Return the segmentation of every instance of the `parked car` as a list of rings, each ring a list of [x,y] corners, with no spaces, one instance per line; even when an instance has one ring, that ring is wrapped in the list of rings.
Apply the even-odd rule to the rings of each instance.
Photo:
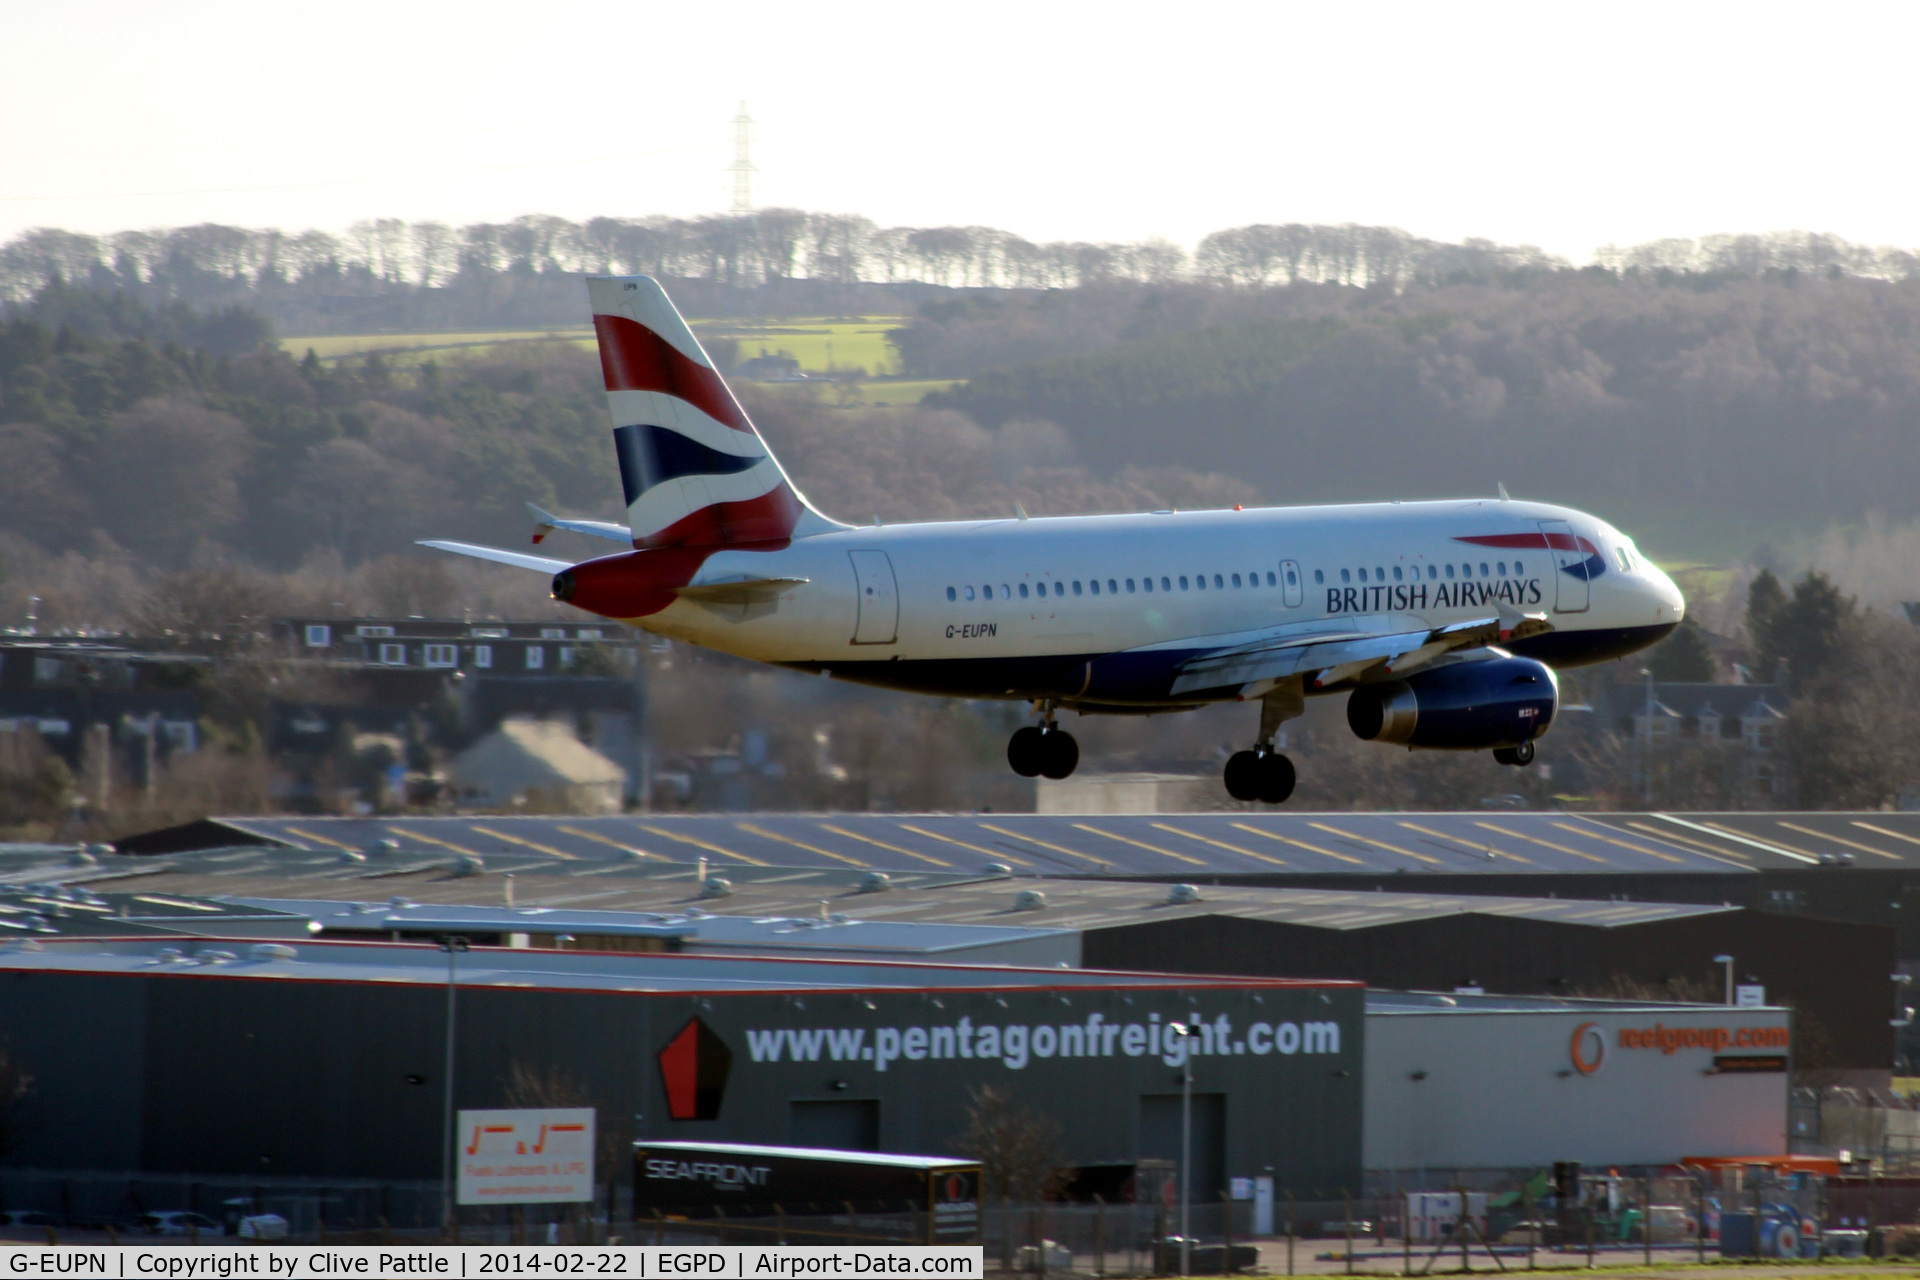
[[[191,1211],[179,1210],[147,1212],[140,1217],[140,1227],[152,1235],[183,1236],[197,1233],[218,1234],[222,1232],[221,1224],[206,1215]]]
[[[52,1215],[42,1211],[30,1210],[18,1210],[14,1211],[0,1211],[0,1228],[36,1227],[59,1226],[58,1220]]]

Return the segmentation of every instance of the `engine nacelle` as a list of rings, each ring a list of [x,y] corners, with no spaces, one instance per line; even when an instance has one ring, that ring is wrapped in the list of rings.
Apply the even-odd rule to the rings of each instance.
[[[1362,739],[1432,749],[1473,750],[1513,747],[1544,735],[1557,710],[1558,686],[1554,671],[1542,663],[1528,658],[1501,656],[1453,663],[1389,682],[1359,686],[1350,696],[1346,713],[1351,730]]]

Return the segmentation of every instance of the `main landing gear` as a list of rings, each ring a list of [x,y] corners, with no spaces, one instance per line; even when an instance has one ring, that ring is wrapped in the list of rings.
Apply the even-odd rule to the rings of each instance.
[[[1225,766],[1224,780],[1227,791],[1235,800],[1256,801],[1277,805],[1287,800],[1294,790],[1296,779],[1295,770],[1289,758],[1268,746],[1261,749],[1240,751],[1231,756]]]
[[[1079,750],[1074,736],[1058,727],[1053,718],[1053,707],[1042,708],[1043,724],[1023,727],[1013,734],[1007,748],[1008,763],[1016,773],[1024,777],[1044,776],[1054,780],[1065,779],[1073,773],[1079,760]]]
[[[1296,783],[1295,769],[1288,757],[1274,749],[1273,740],[1278,728],[1285,720],[1299,717],[1304,712],[1304,692],[1300,679],[1296,678],[1272,688],[1261,698],[1262,710],[1259,736],[1254,748],[1234,753],[1225,764],[1224,781],[1229,795],[1237,800],[1279,805],[1291,797]]]
[[[1535,746],[1532,741],[1527,741],[1513,747],[1496,748],[1492,752],[1494,760],[1503,765],[1523,767],[1531,764],[1536,756]]]

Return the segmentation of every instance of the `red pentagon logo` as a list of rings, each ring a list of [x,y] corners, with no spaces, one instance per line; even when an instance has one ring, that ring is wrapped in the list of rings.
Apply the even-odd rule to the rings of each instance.
[[[657,1055],[670,1118],[674,1120],[712,1120],[718,1117],[731,1065],[732,1053],[723,1040],[697,1016],[690,1019]]]

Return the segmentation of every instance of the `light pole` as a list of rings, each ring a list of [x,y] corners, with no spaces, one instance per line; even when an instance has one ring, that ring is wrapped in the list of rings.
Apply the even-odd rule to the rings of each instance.
[[[1643,710],[1643,720],[1646,732],[1644,752],[1643,804],[1650,809],[1653,803],[1654,704],[1655,706],[1653,676],[1650,668],[1641,668],[1640,673],[1645,683],[1645,704]]]
[[[1729,1006],[1734,1005],[1734,977],[1733,968],[1736,958],[1727,954],[1713,956],[1714,963],[1724,966],[1724,1003]]]
[[[1191,1105],[1193,1074],[1191,1061],[1193,1045],[1184,1043],[1182,1057],[1182,1128],[1179,1219],[1181,1270],[1182,1276],[1191,1274],[1191,1238],[1189,1229],[1191,1178]],[[1167,1026],[1167,1033],[1188,1042],[1200,1035],[1198,1025],[1171,1021]]]
[[[451,1242],[455,1219],[454,1154],[454,1083],[456,1026],[457,956],[470,950],[470,940],[463,936],[446,936],[438,944],[448,959],[446,1004],[445,1055],[443,1078],[443,1130],[441,1148],[443,1192],[443,1227]]]

